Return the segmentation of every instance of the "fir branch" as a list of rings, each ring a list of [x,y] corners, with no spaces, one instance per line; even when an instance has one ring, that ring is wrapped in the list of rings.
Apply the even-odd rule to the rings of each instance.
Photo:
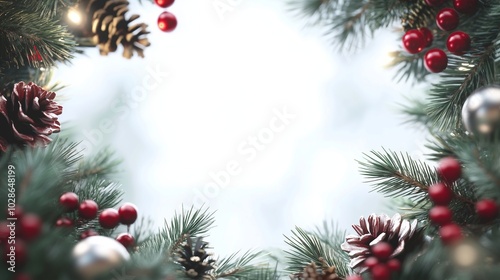
[[[319,267],[326,265],[335,267],[338,275],[339,274],[342,278],[350,274],[350,268],[348,267],[349,259],[347,255],[340,249],[340,244],[336,244],[333,246],[321,241],[320,238],[313,234],[309,233],[297,226],[290,237],[285,236],[285,243],[291,247],[291,249],[285,251],[288,266],[286,270],[291,273],[296,273],[301,271],[308,265],[313,262]],[[343,239],[345,238],[340,236],[334,239]]]
[[[261,271],[262,267],[250,263],[263,256],[263,252],[260,251],[256,252],[249,250],[241,256],[237,258],[238,252],[231,255],[216,262],[217,265],[213,273],[216,279],[240,279],[249,276],[257,271]]]
[[[399,50],[388,53],[391,58],[391,62],[386,66],[389,68],[396,67],[397,71],[394,77],[397,82],[405,81],[406,82],[411,78],[413,78],[412,82],[415,83],[419,82],[424,81],[429,74],[424,65],[423,59],[424,53],[413,54],[409,54],[403,50]]]

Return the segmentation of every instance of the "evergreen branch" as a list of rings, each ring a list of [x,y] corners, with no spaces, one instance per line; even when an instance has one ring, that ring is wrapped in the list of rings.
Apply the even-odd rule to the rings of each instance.
[[[240,257],[236,259],[238,252],[231,255],[216,262],[217,266],[214,271],[215,279],[240,279],[251,274],[255,273],[256,270],[260,271],[262,268],[258,266],[252,265],[251,262],[260,257],[264,254],[260,251],[256,252],[249,250]]]
[[[388,68],[397,67],[396,73],[394,77],[397,82],[405,81],[406,82],[412,77],[414,78],[413,82],[415,83],[420,82],[425,80],[429,73],[425,67],[423,61],[424,53],[413,54],[409,54],[405,51],[400,50],[388,53],[392,59],[391,62],[387,66]]]
[[[108,177],[114,173],[116,168],[121,162],[121,161],[114,158],[112,153],[109,149],[105,149],[96,155],[92,157],[92,160],[85,160],[81,161],[79,166],[77,172],[72,179],[76,181],[95,176],[104,177],[102,178]]]
[[[291,273],[296,273],[301,271],[313,261],[318,267],[324,267],[326,265],[335,267],[338,275],[339,274],[342,278],[350,274],[350,270],[348,266],[349,260],[348,256],[340,249],[340,244],[335,244],[335,246],[331,246],[328,244],[321,241],[320,238],[313,234],[309,233],[298,227],[296,227],[295,231],[292,231],[292,236],[290,237],[285,236],[285,243],[291,247],[291,249],[285,251],[287,258],[287,271]],[[341,239],[340,236],[335,239]]]

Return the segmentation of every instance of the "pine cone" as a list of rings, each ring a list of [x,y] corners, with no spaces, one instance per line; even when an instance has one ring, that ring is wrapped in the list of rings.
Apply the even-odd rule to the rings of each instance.
[[[39,144],[45,146],[49,144],[52,140],[47,136],[60,131],[60,124],[57,116],[62,113],[62,106],[52,100],[57,96],[54,92],[49,92],[45,90],[33,83],[27,83],[21,82],[14,85],[13,93],[8,97],[0,96],[0,150],[6,151],[9,145],[13,145],[24,146],[28,145],[33,147]]]
[[[417,219],[411,223],[407,220],[402,220],[401,215],[397,214],[391,218],[386,215],[379,216],[372,214],[367,219],[360,217],[360,225],[352,225],[358,235],[348,235],[345,242],[341,246],[342,250],[346,251],[351,258],[350,266],[358,273],[364,272],[367,268],[363,266],[363,262],[372,255],[370,247],[380,242],[387,242],[395,248],[390,258],[401,257],[404,252],[405,247],[409,242],[413,242],[421,236],[417,233]]]
[[[91,37],[94,44],[98,45],[101,55],[106,55],[117,50],[119,44],[124,47],[123,56],[130,59],[135,51],[140,57],[144,57],[144,49],[151,44],[145,36],[151,32],[146,31],[147,25],[143,23],[130,26],[131,23],[139,17],[139,15],[133,15],[127,20],[124,15],[130,10],[128,8],[129,2],[124,0],[82,0],[79,4],[80,9],[87,17],[82,21],[81,26],[70,28],[76,36],[83,37]]]
[[[290,279],[293,280],[344,280],[336,274],[336,270],[335,267],[324,267],[323,269],[319,269],[317,268],[315,263],[312,263],[307,266],[304,269],[302,273],[298,273],[293,275],[290,275]]]
[[[209,243],[203,241],[201,237],[197,238],[195,246],[193,248],[192,240],[188,236],[187,242],[181,245],[181,247],[176,252],[177,257],[176,261],[184,267],[185,271],[185,275],[192,279],[203,280],[210,280],[215,279],[208,273],[214,269],[213,263],[216,261],[212,259],[208,259],[210,255],[206,253],[206,249]]]

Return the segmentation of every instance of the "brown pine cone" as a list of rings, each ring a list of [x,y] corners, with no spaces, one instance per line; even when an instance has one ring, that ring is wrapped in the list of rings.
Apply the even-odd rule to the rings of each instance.
[[[344,280],[336,274],[336,269],[333,267],[324,267],[323,269],[319,269],[317,268],[315,263],[312,263],[307,266],[304,269],[302,273],[295,273],[297,274],[290,275],[290,279],[293,280]]]
[[[0,96],[0,150],[5,152],[10,145],[25,146],[29,146],[33,147],[39,144],[46,147],[52,140],[47,136],[60,131],[60,124],[57,117],[62,113],[62,107],[54,101],[56,94],[45,90],[33,83],[28,83],[20,82],[15,84],[12,94],[8,97]]]

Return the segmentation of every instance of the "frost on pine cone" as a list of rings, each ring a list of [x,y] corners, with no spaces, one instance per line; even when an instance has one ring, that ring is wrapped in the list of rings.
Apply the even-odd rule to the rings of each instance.
[[[302,273],[297,273],[290,276],[290,280],[344,280],[336,274],[336,270],[335,267],[326,267],[322,269],[318,269],[315,264],[316,263],[312,263],[307,266],[304,269]]]
[[[386,215],[378,215],[372,214],[367,219],[361,217],[359,225],[352,225],[358,235],[348,235],[345,242],[340,247],[348,254],[351,259],[350,266],[358,273],[364,272],[367,268],[363,264],[366,259],[373,255],[370,247],[381,242],[386,242],[392,245],[394,250],[390,258],[402,257],[406,248],[409,244],[419,240],[421,237],[420,232],[417,232],[417,219],[412,222],[402,219],[401,215],[397,214],[391,218]]]
[[[62,107],[54,101],[56,94],[45,90],[33,83],[27,83],[21,82],[14,85],[13,93],[8,97],[0,96],[0,150],[6,151],[9,145],[27,146],[35,146],[39,144],[46,147],[52,140],[47,136],[60,131],[60,124],[57,117],[62,113]]]
[[[94,44],[98,45],[101,55],[106,55],[117,50],[119,44],[124,47],[123,54],[124,58],[131,58],[135,51],[140,57],[144,57],[144,49],[151,44],[145,36],[151,32],[146,31],[148,25],[141,23],[132,25],[130,24],[140,16],[135,14],[126,19],[125,15],[129,10],[128,8],[129,2],[124,0],[80,0],[77,9],[86,16],[80,25],[76,26],[69,25],[70,30],[78,37],[83,38],[91,37]]]
[[[209,259],[210,255],[206,251],[208,243],[203,241],[201,237],[197,238],[194,248],[193,246],[191,238],[188,237],[186,242],[175,252],[177,256],[176,261],[184,267],[185,271],[185,275],[192,279],[203,280],[210,280],[215,279],[209,274],[214,268],[213,263],[214,265],[215,260]]]

